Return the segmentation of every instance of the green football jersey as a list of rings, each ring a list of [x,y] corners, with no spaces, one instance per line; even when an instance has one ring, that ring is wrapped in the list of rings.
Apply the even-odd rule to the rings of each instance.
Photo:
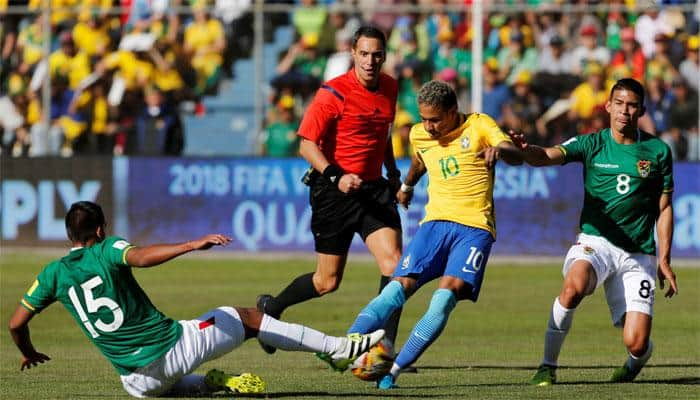
[[[114,366],[121,375],[126,375],[164,355],[182,336],[182,328],[178,322],[167,317],[157,310],[135,279],[126,261],[126,254],[132,245],[118,237],[110,237],[89,247],[74,249],[66,256],[47,265],[40,273],[34,283],[24,295],[21,304],[31,312],[38,313],[57,300],[62,303],[84,332]]]
[[[603,237],[615,245],[629,252],[651,254],[656,254],[654,227],[659,214],[659,201],[661,194],[673,192],[672,159],[670,150],[666,144],[657,137],[639,130],[637,142],[629,145],[620,144],[615,141],[609,128],[596,133],[574,137],[560,146],[565,156],[565,162],[578,161],[583,163],[585,197],[580,220],[580,229],[584,233]]]

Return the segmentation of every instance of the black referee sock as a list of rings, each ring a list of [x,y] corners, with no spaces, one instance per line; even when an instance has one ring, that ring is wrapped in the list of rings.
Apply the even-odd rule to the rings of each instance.
[[[399,321],[401,316],[402,308],[399,308],[394,311],[387,320],[383,329],[385,329],[385,337],[394,344],[396,339]],[[391,276],[381,276],[379,290],[380,294],[383,289],[391,280]]]
[[[269,300],[268,304],[266,306],[266,312],[273,317],[279,318],[283,311],[288,307],[320,296],[313,283],[313,273],[309,273],[307,274],[301,275],[296,278],[274,298]]]

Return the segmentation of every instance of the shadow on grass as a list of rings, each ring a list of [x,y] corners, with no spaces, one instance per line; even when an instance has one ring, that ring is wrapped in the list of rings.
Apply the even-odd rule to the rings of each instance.
[[[442,394],[431,395],[410,393],[411,391],[438,388],[442,390],[448,389],[502,387],[502,388],[531,387],[523,382],[514,383],[488,383],[447,385],[443,384],[437,385],[413,385],[402,387],[389,391],[378,391],[374,393],[340,392],[331,393],[326,391],[272,392],[260,394],[235,394],[236,398],[258,399],[306,397],[339,398],[355,398],[359,397],[372,398],[442,398]],[[667,379],[638,380],[631,384],[639,385],[648,384],[691,385],[700,385],[700,377],[692,376]],[[556,386],[606,385],[621,385],[605,381],[566,381],[557,383]],[[219,393],[202,398],[231,398],[231,393]],[[94,394],[89,395],[75,395],[74,398],[94,398]],[[527,369],[524,367],[516,367],[512,369]],[[680,365],[692,367],[698,365]],[[568,367],[572,370],[577,367]],[[432,368],[436,370],[445,368]],[[420,367],[426,369],[430,367]],[[470,368],[478,368],[473,366]]]
[[[449,388],[456,389],[460,388],[499,387],[532,387],[525,382],[517,382],[515,383],[481,383],[477,384],[437,385],[422,385],[418,386],[414,385],[404,387],[404,389],[412,390],[421,389],[432,389],[437,388],[444,389]],[[662,384],[685,385],[700,385],[700,377],[682,377],[678,378],[645,380],[638,380],[630,384]],[[621,385],[618,383],[613,383],[606,381],[572,381],[568,382],[558,382],[555,386],[599,385]],[[398,397],[409,397],[407,396],[395,396]]]
[[[652,384],[687,385],[700,385],[700,377],[678,377],[680,378],[658,379],[648,380],[640,379],[628,384],[633,384],[637,385],[644,384]],[[568,385],[572,386],[579,385],[619,385],[623,383],[612,383],[608,381],[570,381],[566,382],[557,382],[557,386],[561,385],[564,386]]]
[[[441,366],[419,365],[417,367],[418,371],[423,370],[431,370],[474,369],[514,370],[536,370],[537,366],[533,365],[527,366],[508,366],[486,365],[459,365]],[[557,368],[560,370],[583,369],[614,369],[619,367],[619,365],[562,365]],[[644,367],[645,370],[659,368],[696,368],[700,367],[700,364],[649,364]]]
[[[308,397],[339,398],[355,398],[362,397],[367,398],[371,397],[382,398],[440,398],[444,395],[430,395],[409,393],[405,393],[400,389],[388,391],[378,391],[374,393],[342,392],[337,392],[331,393],[322,391],[312,392],[276,392],[266,393],[259,395],[234,394],[236,398],[285,398]],[[227,394],[217,395],[208,398],[231,398],[231,394]],[[419,388],[415,386],[405,388],[411,390]],[[430,386],[427,388],[433,388],[436,386]]]

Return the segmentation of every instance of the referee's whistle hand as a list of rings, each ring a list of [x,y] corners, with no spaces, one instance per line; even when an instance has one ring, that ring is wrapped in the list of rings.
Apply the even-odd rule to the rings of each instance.
[[[339,190],[344,193],[351,193],[358,190],[362,184],[362,180],[359,176],[355,174],[350,173],[342,176],[339,182],[338,187]]]

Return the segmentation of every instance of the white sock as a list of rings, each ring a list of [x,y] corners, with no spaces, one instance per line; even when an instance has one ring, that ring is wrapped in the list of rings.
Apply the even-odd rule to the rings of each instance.
[[[258,339],[264,343],[283,350],[294,351],[333,353],[344,347],[346,338],[341,338],[327,335],[323,333],[302,325],[284,322],[273,318],[264,314],[258,334]]]
[[[401,368],[398,364],[394,363],[393,364],[389,372],[394,378],[394,382],[395,381],[400,373]]]
[[[646,352],[640,357],[636,357],[630,353],[627,361],[625,365],[627,366],[630,371],[636,372],[640,370],[646,363],[652,355],[653,347],[653,342],[649,339]]]
[[[180,380],[176,382],[167,394],[169,396],[190,396],[210,394],[214,392],[216,388],[212,388],[206,385],[204,375],[191,374],[183,376]]]
[[[542,363],[551,366],[557,366],[560,351],[566,336],[572,324],[575,308],[569,309],[563,307],[560,303],[558,297],[554,301],[545,335],[544,355]]]

